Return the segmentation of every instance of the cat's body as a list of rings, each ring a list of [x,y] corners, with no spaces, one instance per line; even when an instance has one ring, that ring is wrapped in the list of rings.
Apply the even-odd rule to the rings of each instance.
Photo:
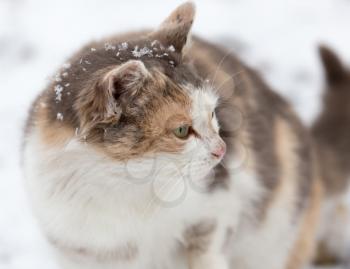
[[[170,269],[174,268],[207,269],[241,268],[248,269],[297,269],[307,264],[313,256],[322,192],[321,182],[311,139],[291,108],[281,97],[271,91],[255,73],[230,54],[198,38],[186,43],[195,10],[191,4],[185,4],[173,12],[157,31],[126,34],[86,46],[63,67],[54,81],[35,102],[27,125],[23,159],[27,186],[35,213],[46,236],[56,252],[63,269],[118,269]]]

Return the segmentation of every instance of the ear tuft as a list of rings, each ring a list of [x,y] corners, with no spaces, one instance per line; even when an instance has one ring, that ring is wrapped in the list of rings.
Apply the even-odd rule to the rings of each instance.
[[[342,62],[335,52],[326,46],[322,45],[320,46],[319,47],[319,52],[322,63],[324,68],[327,81],[331,84],[336,83],[343,80],[343,79],[346,75],[346,68],[344,67]]]
[[[195,15],[195,6],[193,2],[186,2],[175,9],[161,25],[157,31],[153,33],[154,37],[160,41],[165,45],[169,46],[172,45],[178,52],[182,52],[188,41],[189,34],[192,27],[193,22]]]

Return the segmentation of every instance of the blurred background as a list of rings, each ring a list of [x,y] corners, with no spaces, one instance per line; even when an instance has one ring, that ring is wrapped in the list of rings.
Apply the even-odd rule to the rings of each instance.
[[[43,89],[56,69],[76,50],[86,42],[116,33],[135,29],[156,27],[182,0],[151,0],[145,1],[123,0],[0,0],[0,192],[0,269],[57,269],[45,249],[45,243],[31,215],[23,189],[20,165],[20,147],[22,130],[29,106],[34,97]],[[333,47],[342,57],[344,61],[350,64],[350,0],[211,0],[197,0],[197,16],[193,32],[231,49],[249,65],[258,69],[271,86],[291,101],[306,124],[309,124],[318,112],[323,81],[322,72],[317,53],[318,44],[323,43]]]

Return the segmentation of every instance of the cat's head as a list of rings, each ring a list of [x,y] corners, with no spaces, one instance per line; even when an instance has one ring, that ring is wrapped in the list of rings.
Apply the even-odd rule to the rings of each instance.
[[[111,52],[106,47],[104,53],[94,52],[99,57],[105,57],[108,53],[118,60],[118,64],[111,64],[95,71],[86,87],[80,92],[74,105],[79,119],[79,129],[82,137],[100,151],[118,161],[123,162],[132,162],[136,160],[140,163],[139,170],[143,167],[142,162],[154,158],[164,165],[171,163],[176,171],[183,175],[191,175],[197,178],[202,178],[210,172],[214,166],[218,164],[224,156],[226,148],[225,143],[219,135],[219,126],[215,111],[219,100],[208,82],[204,81],[197,73],[187,54],[187,46],[190,46],[189,36],[194,16],[194,4],[186,3],[176,9],[155,31],[142,35],[138,38],[110,44]]]

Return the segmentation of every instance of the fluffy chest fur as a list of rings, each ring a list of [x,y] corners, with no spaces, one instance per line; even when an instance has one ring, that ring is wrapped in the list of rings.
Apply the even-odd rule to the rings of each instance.
[[[174,177],[166,186],[156,183],[163,177],[169,178],[167,166],[169,162],[160,160],[155,164],[140,166],[138,162],[133,163],[117,164],[93,151],[85,145],[73,140],[63,147],[51,148],[41,145],[39,134],[33,133],[28,139],[29,146],[25,149],[27,185],[36,215],[39,219],[42,227],[55,250],[61,252],[75,260],[91,263],[92,268],[125,268],[126,264],[130,268],[179,268],[179,260],[186,269],[186,257],[182,255],[187,242],[186,230],[199,223],[208,223],[215,226],[221,225],[224,232],[238,221],[244,203],[249,201],[259,193],[255,176],[243,171],[235,177],[237,187],[232,194],[225,191],[209,193],[199,186],[193,186],[180,177]],[[147,179],[141,178],[146,172],[150,175]],[[158,172],[156,178],[152,169]],[[68,262],[62,259],[63,264]]]

